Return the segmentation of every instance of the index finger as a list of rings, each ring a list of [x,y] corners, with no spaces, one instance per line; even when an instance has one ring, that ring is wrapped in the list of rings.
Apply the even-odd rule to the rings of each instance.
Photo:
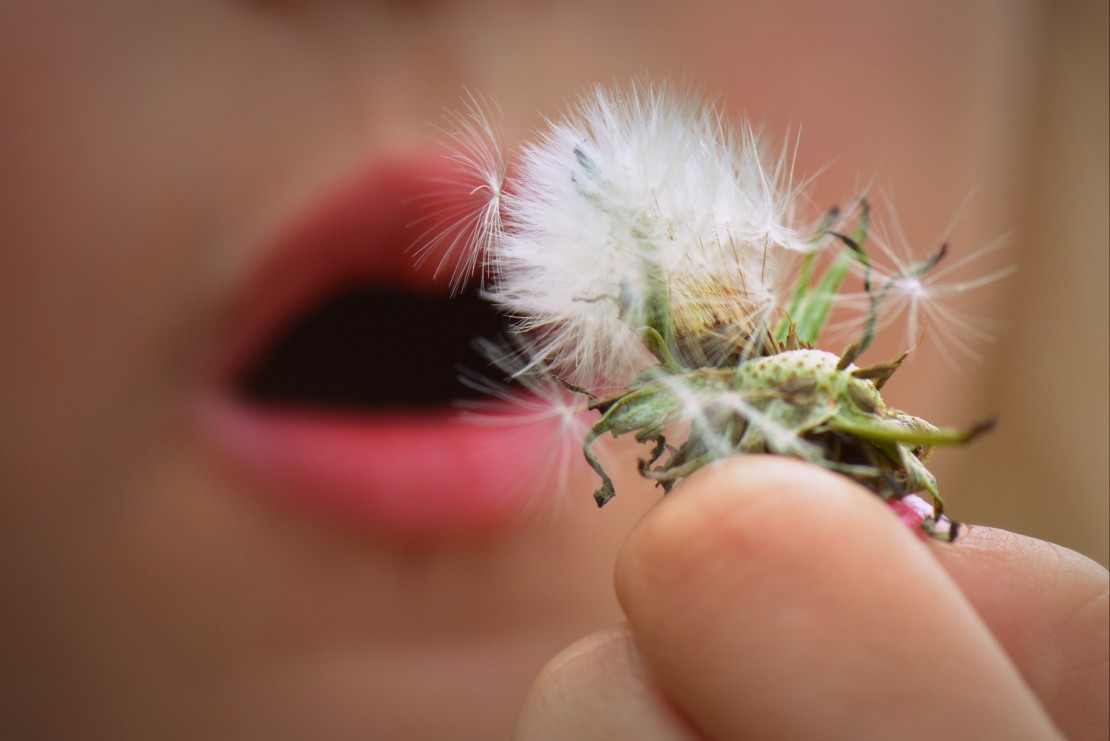
[[[1090,559],[1061,546],[1001,530],[971,525],[954,544],[937,544],[933,552],[995,636],[1066,737],[1076,739],[1106,739],[1110,734],[1110,635],[1107,630],[1110,623],[1110,580],[1106,570]]]

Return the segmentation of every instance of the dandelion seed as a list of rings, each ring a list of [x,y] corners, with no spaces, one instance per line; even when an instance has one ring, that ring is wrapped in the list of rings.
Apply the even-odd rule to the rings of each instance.
[[[913,346],[924,337],[933,339],[936,350],[952,368],[959,365],[957,355],[981,362],[982,358],[974,344],[993,341],[997,332],[1004,324],[959,309],[956,304],[959,299],[978,289],[998,281],[1014,272],[1013,266],[1006,266],[977,277],[953,280],[953,276],[965,274],[968,269],[1005,246],[1005,240],[997,240],[959,257],[954,256],[946,244],[930,255],[915,254],[900,234],[893,241],[881,233],[875,236],[883,263],[872,264],[869,268],[873,289],[882,294],[883,310],[878,316],[877,331],[898,325],[904,328],[902,340],[906,346]],[[869,298],[859,293],[841,295],[842,302],[860,304]]]
[[[422,220],[426,227],[417,240],[415,253],[417,267],[428,260],[438,258],[437,272],[450,268],[452,290],[457,293],[476,271],[480,282],[484,282],[484,274],[478,270],[484,255],[493,253],[493,243],[501,237],[504,227],[501,216],[503,190],[507,173],[507,164],[503,155],[502,136],[496,122],[499,111],[492,101],[468,95],[463,111],[448,113],[448,128],[444,129],[450,141],[451,160],[457,166],[454,175],[436,179],[437,188],[429,195],[429,214]]]
[[[569,480],[576,469],[583,468],[580,452],[581,442],[592,423],[587,408],[587,398],[574,392],[550,377],[525,370],[521,357],[527,357],[527,351],[483,338],[476,341],[480,353],[490,359],[492,365],[514,381],[512,385],[463,369],[460,375],[460,382],[481,394],[479,399],[459,401],[460,422],[486,427],[494,426],[504,428],[507,439],[537,428],[546,431],[545,455],[541,469],[529,472],[526,478],[508,484],[515,488],[548,488],[558,491],[567,491]]]

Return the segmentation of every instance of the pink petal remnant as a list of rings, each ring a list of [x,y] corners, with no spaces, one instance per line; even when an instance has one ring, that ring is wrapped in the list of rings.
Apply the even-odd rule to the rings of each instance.
[[[898,499],[888,500],[888,505],[899,519],[924,539],[936,539],[939,534],[941,540],[954,540],[957,530],[957,525],[943,515],[934,519],[934,506],[916,494],[910,494]]]
[[[911,494],[889,502],[891,508],[906,525],[917,529],[924,520],[933,516],[933,506],[917,495]]]

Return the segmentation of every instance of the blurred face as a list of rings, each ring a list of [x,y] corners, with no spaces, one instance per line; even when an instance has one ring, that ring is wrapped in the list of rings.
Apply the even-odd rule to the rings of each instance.
[[[612,558],[630,524],[655,498],[640,485],[598,514],[588,470],[571,477],[568,497],[536,474],[554,454],[544,428],[512,423],[465,428],[451,422],[455,367],[470,335],[490,328],[465,300],[451,305],[434,257],[417,270],[406,250],[421,236],[443,167],[432,124],[469,88],[499,98],[513,140],[584,84],[642,74],[685,74],[704,89],[764,102],[777,93],[755,64],[738,65],[731,2],[697,4],[695,12],[665,3],[474,3],[260,0],[49,2],[8,3],[0,17],[0,163],[0,286],[2,522],[6,699],[29,728],[142,736],[216,728],[228,736],[504,737],[535,671],[564,644],[620,617],[609,588]],[[834,96],[818,85],[777,89],[823,112]],[[749,56],[781,54],[757,34]],[[852,125],[829,115],[828,139]]]
[[[409,249],[443,159],[430,145],[434,122],[485,64],[482,41],[454,25],[488,9],[432,9],[401,3],[23,3],[4,17],[1,93],[11,114],[0,142],[8,185],[2,207],[4,453],[6,668],[24,722],[42,729],[159,735],[167,727],[269,736],[411,735],[504,736],[534,672],[563,644],[619,616],[609,590],[609,564],[638,507],[615,507],[600,518],[580,477],[581,496],[558,506],[551,488],[524,486],[548,453],[543,432],[502,424],[467,428],[451,422],[456,357],[486,318],[458,318],[432,268],[416,271]]]

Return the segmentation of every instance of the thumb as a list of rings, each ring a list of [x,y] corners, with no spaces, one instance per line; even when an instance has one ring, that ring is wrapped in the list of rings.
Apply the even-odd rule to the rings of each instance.
[[[1055,738],[1057,732],[997,642],[923,543],[900,523],[880,500],[844,478],[796,461],[751,455],[710,466],[663,500],[633,531],[619,558],[615,584],[638,650],[661,689],[702,732],[713,738],[933,738],[938,735],[973,738]]]

